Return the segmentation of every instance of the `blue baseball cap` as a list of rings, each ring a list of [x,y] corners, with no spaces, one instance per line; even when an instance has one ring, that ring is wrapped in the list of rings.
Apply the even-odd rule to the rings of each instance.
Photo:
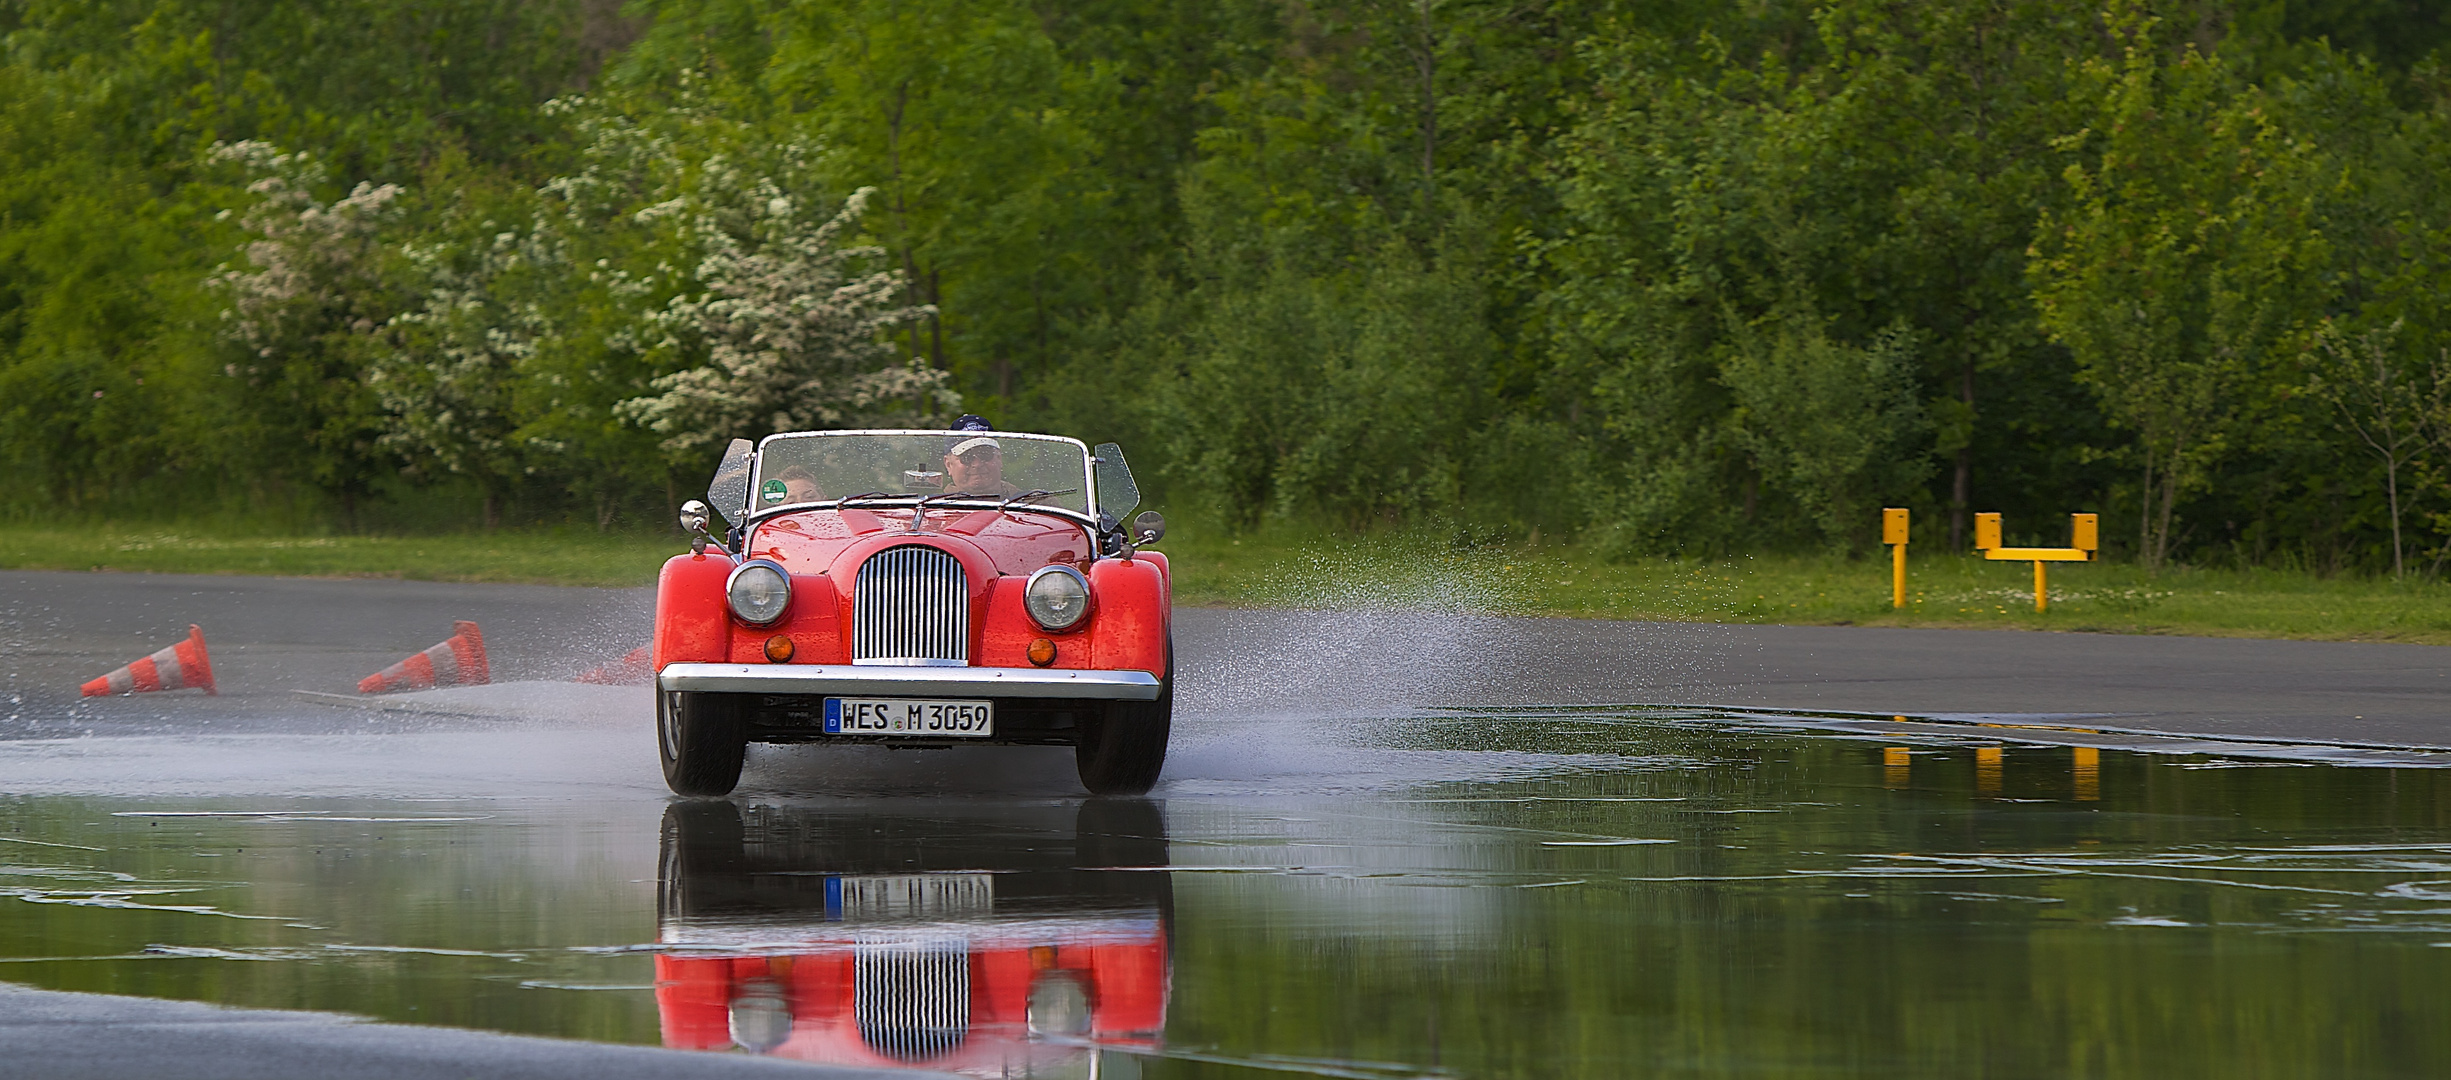
[[[955,435],[949,440],[947,456],[959,456],[969,451],[983,447],[1000,449],[1000,445],[994,439],[977,434],[992,431],[991,425],[983,418],[974,414],[964,414],[953,423],[951,430]]]

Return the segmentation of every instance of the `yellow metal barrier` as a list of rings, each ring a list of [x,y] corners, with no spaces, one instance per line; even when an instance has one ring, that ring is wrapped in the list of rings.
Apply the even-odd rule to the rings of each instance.
[[[2046,564],[2050,562],[2074,562],[2091,561],[2098,549],[2098,515],[2090,513],[2072,514],[2072,545],[2066,548],[2012,548],[2001,546],[2001,515],[1997,513],[1978,513],[1976,517],[1975,546],[1990,561],[2030,561],[2034,563],[2035,608],[2038,613],[2047,610]]]
[[[1904,608],[1906,595],[1906,551],[1909,535],[1909,510],[1904,508],[1884,508],[1883,513],[1883,543],[1892,547],[1893,577],[1893,608]]]

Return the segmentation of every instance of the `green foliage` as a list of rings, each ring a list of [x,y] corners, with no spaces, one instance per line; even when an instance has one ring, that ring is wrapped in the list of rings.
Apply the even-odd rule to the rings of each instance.
[[[1454,267],[1424,262],[1399,246],[1384,251],[1373,267],[1337,276],[1311,276],[1280,264],[1245,280],[1211,281],[1178,301],[1178,315],[1139,356],[1142,375],[1155,383],[1152,411],[1166,477],[1193,491],[1214,492],[1222,519],[1246,527],[1268,513],[1328,517],[1352,529],[1455,506],[1481,417],[1470,390],[1475,367],[1492,349],[1476,290]]]
[[[2066,173],[2076,204],[2064,216],[2047,213],[2037,229],[2036,298],[2044,327],[2071,349],[2081,379],[2099,395],[2106,415],[2134,435],[2133,456],[2141,462],[2138,555],[2148,566],[2159,565],[2173,554],[2175,510],[2180,499],[2211,484],[2237,426],[2248,419],[2319,299],[2314,286],[2329,252],[2306,198],[2290,190],[2292,173],[2306,168],[2311,149],[2281,129],[2254,94],[2237,92],[2220,62],[2186,48],[2172,61],[2154,40],[2151,17],[2116,7],[2112,29],[2125,56],[2090,60],[2080,67],[2080,91],[2094,112],[2087,127],[2060,142],[2077,160]]]
[[[664,519],[722,439],[803,424],[931,422],[955,408],[1130,446],[1154,498],[1231,529],[1429,527],[1484,541],[1578,535],[1615,554],[1869,551],[1878,505],[1917,508],[1921,543],[1959,544],[1973,509],[2036,523],[2088,508],[2147,567],[2205,561],[2438,570],[2451,550],[2451,472],[2432,433],[2385,453],[2372,440],[2374,411],[2423,387],[2451,344],[2451,207],[2436,194],[2451,157],[2441,19],[2406,5],[2121,0],[2106,11],[2034,0],[1718,5],[1669,0],[1370,0],[1328,5],[720,0],[713,3],[277,0],[0,1],[0,440],[12,460],[0,504],[98,513],[137,498],[171,516],[235,512],[344,526],[434,512],[492,521]]]

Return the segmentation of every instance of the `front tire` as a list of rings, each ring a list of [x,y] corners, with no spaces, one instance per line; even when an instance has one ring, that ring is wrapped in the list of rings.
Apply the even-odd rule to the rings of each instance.
[[[729,794],[737,785],[746,752],[746,725],[736,703],[725,697],[707,693],[660,691],[657,698],[659,755],[668,787],[683,796],[711,797]]]
[[[1159,698],[1146,702],[1111,702],[1101,711],[1086,720],[1076,750],[1076,768],[1081,783],[1094,795],[1142,795],[1152,787],[1162,771],[1170,734],[1173,691],[1173,657],[1170,632],[1168,636],[1166,669]]]

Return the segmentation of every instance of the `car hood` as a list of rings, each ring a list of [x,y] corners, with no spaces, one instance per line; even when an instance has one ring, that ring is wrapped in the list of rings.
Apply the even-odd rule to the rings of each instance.
[[[910,511],[816,510],[784,515],[760,524],[748,545],[751,557],[771,558],[797,573],[822,573],[848,546],[877,537],[905,537],[920,543],[932,538],[957,537],[984,553],[999,574],[1019,576],[1055,562],[1082,563],[1092,555],[1087,534],[1080,525],[1055,515],[989,510],[930,511],[916,529]]]

